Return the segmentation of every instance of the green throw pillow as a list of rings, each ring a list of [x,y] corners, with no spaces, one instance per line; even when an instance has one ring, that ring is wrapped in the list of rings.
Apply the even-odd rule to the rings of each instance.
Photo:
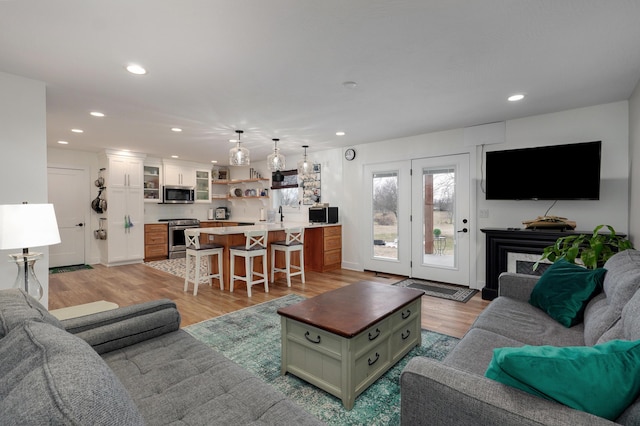
[[[532,291],[529,300],[530,304],[541,309],[557,321],[566,327],[571,327],[583,321],[584,308],[590,300],[601,291],[606,270],[602,268],[591,270],[561,259],[550,266],[543,274]]]
[[[556,401],[572,408],[590,413],[614,421],[636,398],[640,391],[640,341],[613,340],[600,345],[579,347],[527,346],[516,348],[495,348],[492,360],[485,374],[486,377],[543,398]]]

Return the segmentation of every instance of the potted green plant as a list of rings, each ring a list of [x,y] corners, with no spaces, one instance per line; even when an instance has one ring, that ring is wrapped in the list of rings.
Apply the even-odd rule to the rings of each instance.
[[[617,234],[612,226],[608,225],[599,225],[593,229],[592,235],[581,234],[569,235],[564,237],[558,238],[554,244],[545,248],[541,257],[533,266],[534,270],[538,267],[539,263],[544,260],[555,262],[560,259],[565,259],[574,264],[578,258],[586,268],[593,269],[603,266],[606,261],[614,254],[620,251],[633,248],[631,241],[624,237]],[[600,230],[606,226],[610,233],[600,233]]]
[[[434,228],[433,230],[433,234],[435,238],[436,238],[440,237],[441,233],[441,230],[438,228]]]

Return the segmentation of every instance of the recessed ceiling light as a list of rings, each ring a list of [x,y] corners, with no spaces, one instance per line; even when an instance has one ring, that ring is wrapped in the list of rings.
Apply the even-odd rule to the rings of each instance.
[[[143,75],[147,73],[146,69],[139,65],[135,64],[131,64],[126,67],[127,71],[133,74],[139,75]]]
[[[211,163],[215,163],[214,164],[218,162],[217,160],[212,160]]]
[[[75,128],[70,130],[73,132],[76,133],[83,133],[83,130]]]
[[[176,155],[172,155],[171,158],[172,158],[176,159],[180,157]]]
[[[353,81],[346,81],[342,83],[343,87],[347,88],[348,89],[354,89],[357,87],[357,83]]]
[[[182,132],[182,129],[177,127],[173,127],[172,129],[171,127],[171,131],[176,132]]]
[[[237,143],[238,141],[238,139],[229,139],[229,142],[232,143]]]
[[[524,99],[525,95],[523,94],[515,94],[508,97],[508,101],[513,102],[519,101],[523,99]]]
[[[344,136],[346,133],[343,131],[339,131],[335,133],[337,134],[335,135],[340,136]]]
[[[92,111],[94,112],[90,112],[90,116],[91,115],[95,117],[104,117],[105,115],[104,113],[96,111]]]
[[[58,144],[66,145],[70,143],[67,141],[61,140],[57,142],[59,143]]]

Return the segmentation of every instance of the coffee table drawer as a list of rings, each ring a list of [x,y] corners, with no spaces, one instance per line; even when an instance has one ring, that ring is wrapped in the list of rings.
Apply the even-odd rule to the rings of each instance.
[[[391,336],[391,340],[392,360],[403,356],[406,354],[406,350],[415,346],[421,341],[421,329],[419,321],[410,321],[399,328],[394,330]]]
[[[320,329],[297,321],[287,320],[287,340],[294,341],[300,345],[313,349],[315,351],[334,354],[338,359],[341,355],[341,341],[338,336]]]
[[[356,356],[359,356],[362,350],[367,350],[372,346],[377,344],[382,341],[386,341],[390,332],[390,322],[386,319],[365,330],[352,339],[352,347],[356,352]]]
[[[403,307],[392,315],[391,319],[392,323],[392,327],[394,329],[400,325],[408,323],[411,321],[415,320],[416,316],[420,314],[421,300],[419,299],[404,307]]]
[[[388,369],[390,360],[387,340],[380,342],[378,345],[372,348],[356,360],[355,365],[355,380],[356,386],[355,393],[358,394],[364,389],[365,389],[383,373]]]

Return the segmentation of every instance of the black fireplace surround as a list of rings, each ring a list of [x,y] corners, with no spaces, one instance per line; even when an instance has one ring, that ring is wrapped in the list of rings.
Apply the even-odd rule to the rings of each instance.
[[[482,290],[482,298],[486,300],[492,300],[498,296],[498,278],[501,273],[507,271],[508,253],[542,254],[545,247],[552,245],[558,238],[576,234],[583,234],[590,235],[594,231],[584,231],[549,229],[527,229],[505,228],[484,228],[480,230],[486,235],[486,281],[485,286]]]

